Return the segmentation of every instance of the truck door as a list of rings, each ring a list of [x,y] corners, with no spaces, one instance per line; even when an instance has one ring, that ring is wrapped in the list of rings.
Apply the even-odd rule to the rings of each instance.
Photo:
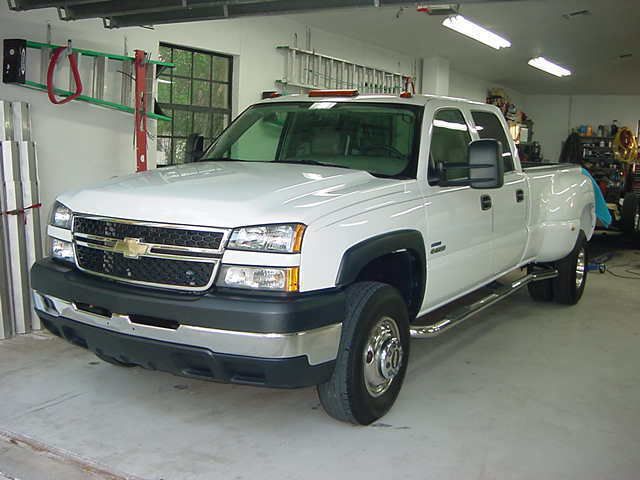
[[[527,227],[527,218],[529,201],[527,197],[528,191],[525,175],[515,170],[515,153],[505,131],[506,126],[496,114],[490,111],[475,110],[471,108],[471,114],[477,134],[481,138],[493,138],[502,143],[505,172],[504,186],[499,189],[486,191],[492,199],[494,250],[494,274],[500,274],[512,269],[521,262],[526,246],[528,236]]]
[[[433,307],[471,290],[491,277],[493,272],[492,229],[492,216],[491,205],[486,202],[487,191],[473,190],[469,186],[455,187],[439,187],[436,165],[440,162],[446,164],[458,164],[447,169],[447,177],[451,179],[468,177],[468,170],[463,165],[468,162],[467,151],[471,138],[470,130],[461,109],[451,107],[441,107],[433,102],[435,110],[431,127],[431,139],[429,149],[429,168],[426,190],[426,208],[428,235],[426,250],[428,256],[427,293],[424,308]]]

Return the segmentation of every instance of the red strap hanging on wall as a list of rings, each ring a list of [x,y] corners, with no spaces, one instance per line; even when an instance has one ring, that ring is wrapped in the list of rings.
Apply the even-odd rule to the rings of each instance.
[[[136,154],[136,172],[147,171],[147,127],[146,104],[146,76],[148,64],[145,51],[140,50],[135,50],[135,132]]]
[[[70,40],[67,47],[60,47],[55,50],[51,56],[47,72],[47,89],[49,98],[52,103],[59,105],[67,103],[77,98],[82,94],[83,88],[81,78],[78,67],[77,58],[77,54],[72,53]],[[67,53],[69,60],[71,70],[76,86],[76,92],[66,98],[60,99],[57,98],[55,92],[54,79],[55,67],[60,57],[63,53]]]
[[[43,204],[37,203],[26,207],[19,209],[0,212],[0,216],[6,215],[9,216],[15,215],[16,216],[22,216],[25,226],[27,222],[26,214],[29,210],[41,208]]]

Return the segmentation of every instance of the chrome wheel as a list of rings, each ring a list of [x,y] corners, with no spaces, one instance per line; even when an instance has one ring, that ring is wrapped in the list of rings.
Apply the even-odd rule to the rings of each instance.
[[[403,360],[403,350],[400,338],[398,325],[395,320],[389,317],[384,317],[375,324],[368,337],[363,353],[363,363],[364,381],[367,391],[374,398],[382,395],[386,392],[401,369]]]
[[[584,282],[586,269],[587,268],[586,261],[586,252],[584,248],[581,248],[577,255],[576,272],[576,289],[579,290],[582,286]]]

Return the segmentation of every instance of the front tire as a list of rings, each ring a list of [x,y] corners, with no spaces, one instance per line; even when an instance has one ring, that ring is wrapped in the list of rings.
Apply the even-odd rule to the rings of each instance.
[[[347,311],[343,324],[342,334],[334,373],[329,381],[318,386],[318,392],[321,404],[327,413],[335,419],[361,425],[368,425],[385,415],[394,404],[403,382],[408,362],[410,338],[407,307],[402,296],[398,290],[386,284],[375,282],[359,282],[349,287],[346,292]]]
[[[588,267],[588,262],[587,241],[584,232],[580,231],[575,247],[569,255],[563,259],[555,263],[555,267],[558,271],[558,276],[553,281],[553,297],[557,303],[568,305],[573,305],[577,304],[583,294],[587,279]]]

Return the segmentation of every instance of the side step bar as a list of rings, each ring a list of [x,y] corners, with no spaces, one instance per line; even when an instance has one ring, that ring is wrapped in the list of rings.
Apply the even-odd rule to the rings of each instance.
[[[556,278],[558,274],[557,270],[545,270],[543,271],[530,273],[522,278],[498,289],[489,295],[474,303],[460,308],[446,315],[442,320],[430,325],[413,325],[410,329],[410,334],[412,338],[430,338],[435,337],[456,326],[487,308],[504,299],[531,283]]]

